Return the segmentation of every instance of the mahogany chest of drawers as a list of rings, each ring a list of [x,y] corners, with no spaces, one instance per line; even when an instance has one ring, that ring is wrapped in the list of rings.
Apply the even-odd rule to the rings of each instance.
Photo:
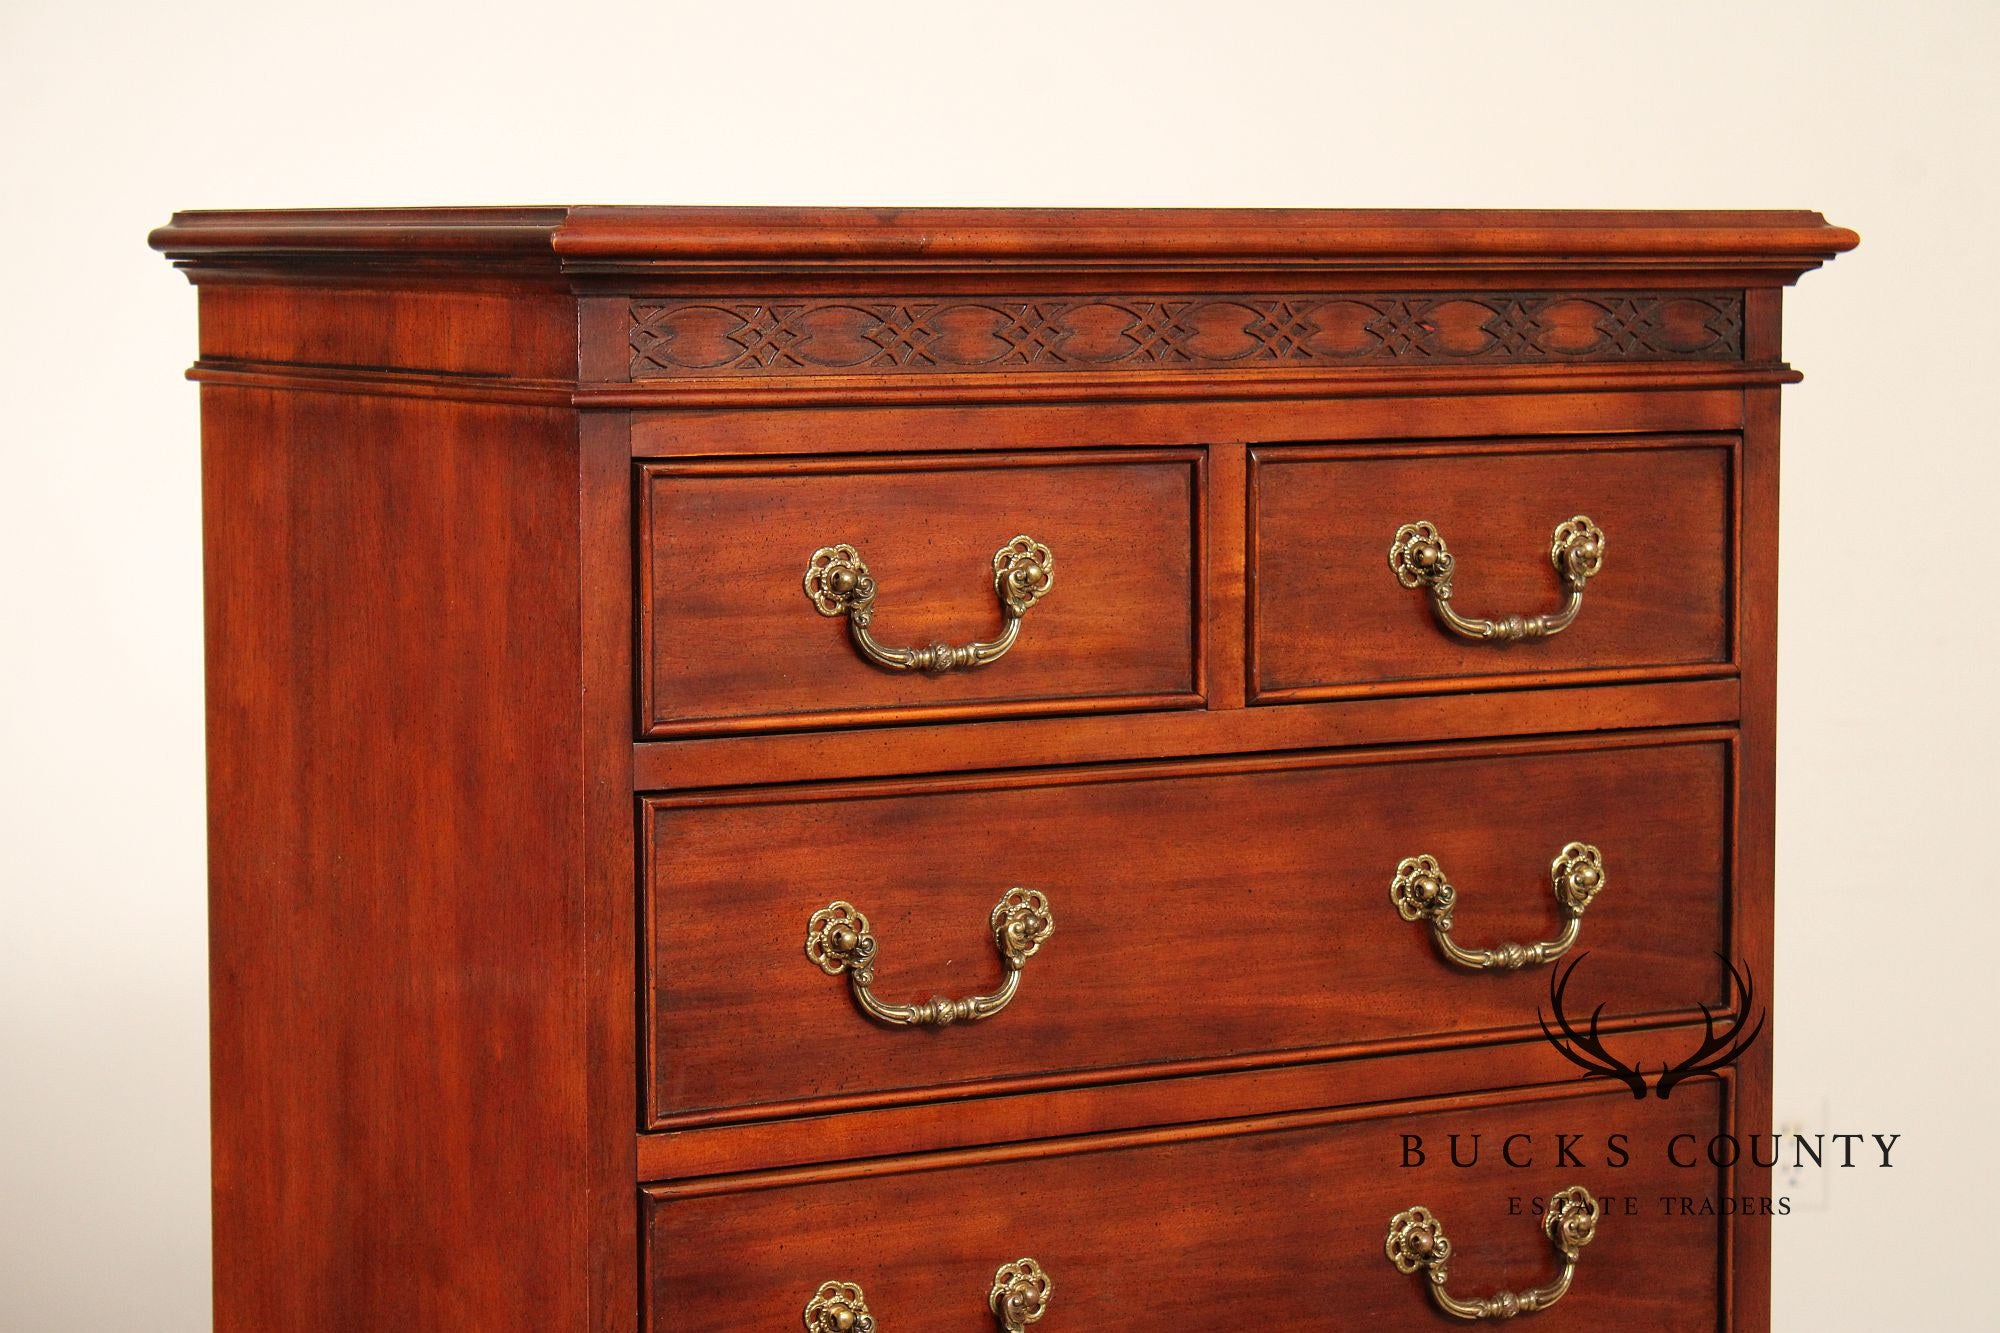
[[[1521,1314],[1550,1329],[1767,1325],[1770,1174],[1742,1144],[1771,1123],[1767,982],[1771,974],[1773,742],[1781,291],[1856,239],[1811,213],[998,212],[563,208],[182,214],[152,238],[199,286],[206,564],[217,1327],[231,1329],[842,1330],[1416,1328]]]

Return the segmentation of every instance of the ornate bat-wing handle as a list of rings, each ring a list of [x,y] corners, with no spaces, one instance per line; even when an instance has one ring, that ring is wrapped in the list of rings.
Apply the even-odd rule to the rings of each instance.
[[[1047,1311],[1053,1294],[1053,1282],[1034,1259],[1025,1257],[998,1268],[989,1295],[989,1307],[1007,1333],[1020,1333],[1029,1325],[1039,1321]],[[805,1307],[804,1322],[807,1333],[876,1333],[876,1320],[868,1308],[861,1286],[855,1283],[832,1281],[823,1284]]]
[[[1401,860],[1390,887],[1390,900],[1405,921],[1428,920],[1439,951],[1451,962],[1470,969],[1516,969],[1531,964],[1546,964],[1565,954],[1578,939],[1582,914],[1607,883],[1601,853],[1596,846],[1575,841],[1566,845],[1550,865],[1551,886],[1566,922],[1557,938],[1528,945],[1508,943],[1489,949],[1465,949],[1451,938],[1457,891],[1447,880],[1436,859],[1426,854]]]
[[[941,997],[917,1004],[891,1004],[878,999],[870,989],[877,946],[865,914],[848,902],[836,901],[812,915],[805,944],[806,956],[829,975],[847,974],[856,1003],[869,1016],[888,1025],[943,1027],[959,1022],[984,1020],[1002,1011],[1018,991],[1021,969],[1053,932],[1055,924],[1046,895],[1038,891],[1016,887],[1009,889],[993,910],[988,924],[1005,967],[1004,981],[996,992],[957,1000]]]
[[[1424,1271],[1434,1303],[1447,1314],[1464,1320],[1505,1319],[1551,1307],[1570,1289],[1581,1249],[1594,1238],[1601,1207],[1582,1186],[1572,1186],[1553,1195],[1543,1216],[1543,1230],[1563,1261],[1561,1272],[1547,1284],[1521,1292],[1502,1291],[1485,1298],[1464,1299],[1452,1296],[1446,1289],[1449,1261],[1454,1250],[1436,1218],[1425,1208],[1418,1205],[1396,1215],[1390,1224],[1385,1247],[1387,1257],[1402,1274]]]
[[[1451,631],[1463,637],[1484,641],[1514,641],[1552,636],[1567,628],[1580,612],[1586,582],[1601,571],[1607,538],[1588,516],[1576,515],[1555,527],[1548,557],[1562,579],[1568,598],[1558,611],[1528,616],[1510,615],[1497,620],[1468,618],[1458,614],[1451,604],[1455,560],[1434,524],[1426,520],[1404,525],[1398,529],[1388,555],[1389,566],[1404,587],[1427,589],[1437,618]]]
[[[996,639],[953,646],[941,643],[919,648],[894,648],[880,644],[869,631],[878,587],[854,546],[841,543],[814,552],[804,577],[805,593],[822,616],[846,616],[852,640],[865,659],[889,670],[939,673],[988,665],[1006,654],[1019,637],[1021,618],[1052,588],[1053,558],[1048,546],[1020,534],[993,556],[993,585],[1003,613],[1003,630]]]

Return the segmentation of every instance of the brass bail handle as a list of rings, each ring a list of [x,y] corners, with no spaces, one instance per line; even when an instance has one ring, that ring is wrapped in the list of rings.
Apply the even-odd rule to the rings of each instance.
[[[1404,525],[1397,530],[1388,554],[1388,564],[1403,587],[1426,589],[1439,622],[1454,633],[1473,640],[1506,642],[1550,637],[1564,630],[1578,617],[1587,581],[1602,571],[1607,537],[1589,517],[1579,514],[1555,526],[1548,555],[1567,592],[1565,604],[1556,611],[1532,615],[1508,615],[1496,620],[1462,617],[1451,604],[1455,561],[1437,527],[1428,520]]]
[[[989,1018],[1005,1008],[1017,992],[1023,967],[1053,933],[1056,924],[1047,897],[1039,891],[1015,887],[1006,892],[990,913],[989,928],[1005,969],[1002,984],[995,992],[961,999],[938,997],[916,1004],[892,1004],[879,999],[871,991],[877,943],[865,914],[851,903],[839,900],[812,914],[805,945],[806,956],[827,975],[847,974],[856,1003],[869,1017],[892,1026],[940,1027]]]
[[[855,547],[844,543],[821,548],[812,556],[804,576],[804,592],[820,614],[830,617],[845,615],[853,642],[866,660],[889,670],[940,673],[989,665],[1006,654],[1019,638],[1021,618],[1052,588],[1054,560],[1048,547],[1028,536],[1019,534],[995,553],[992,562],[993,586],[1003,614],[1003,629],[996,639],[957,645],[938,643],[923,647],[900,648],[883,645],[869,632],[878,586]]]
[[[1573,842],[1566,845],[1550,865],[1550,883],[1564,920],[1564,927],[1554,939],[1528,944],[1507,943],[1485,949],[1467,949],[1452,939],[1453,915],[1458,895],[1434,857],[1424,854],[1400,861],[1389,890],[1391,902],[1405,921],[1428,920],[1439,951],[1451,962],[1465,968],[1514,970],[1530,964],[1546,964],[1564,955],[1578,940],[1582,915],[1607,882],[1601,851],[1591,843]]]
[[[1520,1292],[1502,1291],[1487,1297],[1467,1299],[1452,1296],[1446,1289],[1449,1262],[1455,1250],[1438,1221],[1426,1207],[1416,1206],[1397,1214],[1391,1221],[1385,1246],[1388,1259],[1404,1275],[1423,1271],[1434,1303],[1447,1314],[1463,1320],[1504,1319],[1549,1308],[1564,1296],[1570,1288],[1582,1248],[1593,1241],[1601,1211],[1598,1202],[1583,1186],[1571,1186],[1552,1195],[1542,1219],[1543,1231],[1563,1262],[1560,1273],[1547,1284]]]
[[[1053,1282],[1034,1258],[1022,1257],[997,1269],[989,1294],[989,1309],[1008,1333],[1017,1333],[1042,1319],[1047,1312],[1053,1295]],[[807,1333],[875,1333],[877,1325],[860,1286],[852,1282],[830,1281],[821,1286],[805,1307],[804,1322]]]

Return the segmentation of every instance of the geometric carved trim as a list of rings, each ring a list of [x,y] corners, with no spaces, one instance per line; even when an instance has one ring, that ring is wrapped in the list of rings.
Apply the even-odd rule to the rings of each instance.
[[[888,374],[1179,368],[1212,369],[1442,363],[1733,361],[1743,358],[1741,292],[1466,293],[1406,294],[1195,295],[995,298],[890,297],[634,301],[630,309],[631,378],[781,376],[862,372]]]

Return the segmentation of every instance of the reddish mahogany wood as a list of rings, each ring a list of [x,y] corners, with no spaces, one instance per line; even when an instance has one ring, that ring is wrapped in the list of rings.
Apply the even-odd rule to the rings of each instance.
[[[1449,751],[1244,761],[669,799],[648,802],[654,1113],[665,1122],[696,1123],[727,1107],[791,1115],[854,1095],[896,1091],[913,1100],[1041,1071],[1101,1071],[1528,1024],[1549,983],[1544,969],[1471,974],[1439,958],[1426,927],[1402,920],[1386,892],[1402,857],[1434,854],[1460,890],[1456,937],[1469,948],[1553,938],[1562,925],[1548,885],[1548,864],[1568,841],[1591,841],[1605,852],[1609,884],[1582,926],[1592,965],[1578,990],[1619,1018],[1722,1000],[1716,952],[1725,944],[1726,743],[1713,739],[1667,745],[1626,739],[1607,749],[1500,746],[1468,759]],[[986,993],[1002,976],[986,921],[996,899],[1015,884],[1047,893],[1058,924],[1001,1016],[935,1034],[874,1025],[801,952],[809,916],[836,898],[865,911],[880,944],[875,991],[892,1001]]]
[[[765,272],[820,263],[981,261],[1086,265],[1098,260],[1124,266],[1143,261],[1336,264],[1346,258],[1388,268],[1426,260],[1447,267],[1559,254],[1594,261],[1703,260],[1811,267],[1858,243],[1855,235],[1805,211],[1111,209],[611,208],[574,208],[553,243],[566,258],[760,264]]]
[[[1857,245],[1858,236],[1809,211],[1102,209],[925,209],[665,207],[625,207],[184,211],[151,236],[154,246],[180,259],[314,255],[352,263],[356,256],[476,258],[551,251],[590,264],[704,264],[769,274],[821,267],[950,262],[1061,267],[1142,263],[1330,266],[1344,259],[1372,267],[1469,266],[1484,262],[1608,261],[1655,266],[1690,263],[1767,267],[1793,276]]]
[[[224,281],[201,287],[202,361],[210,365],[258,366],[284,374],[366,371],[378,374],[419,369],[454,379],[554,381],[574,376],[576,302],[567,292],[522,290],[518,285],[477,288],[423,286],[392,290],[341,285],[272,287]]]
[[[1008,1094],[909,1104],[859,1106],[838,1113],[713,1124],[644,1134],[639,1141],[639,1179],[653,1181],[729,1176],[760,1170],[1187,1124],[1224,1118],[1290,1113],[1444,1095],[1470,1088],[1507,1088],[1574,1083],[1577,1071],[1538,1032],[1461,1030],[1444,1037],[1369,1043],[1338,1052],[1300,1052],[1297,1058],[1265,1054],[1205,1064],[1203,1072],[1180,1066],[1149,1066],[1143,1078],[1070,1087],[1066,1075],[1014,1081]],[[1662,1015],[1606,1020],[1602,1028],[1620,1058],[1652,1069],[1684,1059],[1700,1040],[1702,1018],[1698,1010],[1675,1016],[1662,1027]]]
[[[1744,706],[1738,764],[1734,879],[1739,893],[1732,951],[1758,977],[1775,977],[1774,917],[1777,689],[1777,614],[1779,562],[1779,400],[1775,391],[1746,395],[1747,416],[1742,484],[1738,595],[1741,622]],[[1768,1228],[1742,1228],[1729,1254],[1727,1271],[1735,1310],[1744,1321],[1755,1324],[1770,1306],[1771,1235]],[[1773,1123],[1773,1038],[1740,1065],[1734,1124],[1747,1133]],[[1776,345],[1779,306],[1775,298],[1752,307],[1750,334]],[[1746,1163],[1743,1178],[1745,1192],[1770,1193],[1772,1172]]]
[[[1247,484],[1248,450],[1239,443],[1222,443],[1209,449],[1209,482],[1205,517],[1208,585],[1206,593],[1210,621],[1228,632],[1207,634],[1207,690],[1210,708],[1219,711],[1238,709],[1247,696],[1245,635],[1233,631],[1244,622],[1247,590],[1246,506],[1241,502]]]
[[[1639,367],[1630,378],[1639,391],[1587,391],[1567,382],[1555,393],[1543,369],[1530,370],[1511,389],[1473,391],[1462,373],[1430,381],[1424,397],[1352,397],[1352,374],[1315,386],[1316,397],[1275,401],[1201,399],[1169,403],[1091,402],[1087,405],[1018,404],[1005,413],[955,406],[799,408],[779,412],[741,409],[634,414],[631,427],[634,453],[642,457],[853,452],[932,449],[945,437],[955,449],[1200,445],[1237,440],[1357,441],[1741,430],[1744,400],[1738,388],[1662,388],[1657,367]]]
[[[475,1308],[496,1327],[584,1328],[589,1176],[584,1169],[591,1090],[577,968],[584,955],[585,774],[581,762],[575,419],[560,411],[213,389],[204,396],[216,1326],[226,1330],[448,1326]]]
[[[649,1327],[657,1333],[789,1327],[823,1280],[859,1282],[880,1325],[984,1333],[996,1326],[985,1299],[999,1265],[1032,1255],[1055,1284],[1046,1323],[1094,1330],[1228,1327],[1426,1329],[1450,1324],[1432,1306],[1422,1276],[1400,1274],[1385,1258],[1384,1237],[1395,1214],[1416,1204],[1432,1209],[1455,1246],[1449,1289],[1461,1296],[1522,1289],[1553,1277],[1557,1261],[1533,1211],[1536,1200],[1576,1183],[1609,1205],[1565,1298],[1532,1318],[1535,1329],[1714,1329],[1723,1318],[1715,1255],[1726,1231],[1721,1218],[1666,1215],[1660,1198],[1727,1193],[1726,1174],[1697,1156],[1695,1168],[1677,1168],[1666,1155],[1675,1134],[1704,1146],[1723,1124],[1719,1085],[1690,1085],[1669,1103],[1635,1102],[1624,1094],[1563,1090],[1513,1102],[1476,1098],[1360,1114],[1333,1112],[1064,1145],[987,1162],[960,1153],[838,1172],[797,1173],[799,1183],[721,1195],[663,1187],[647,1192]],[[1463,1170],[1450,1164],[1448,1135],[1458,1133],[1465,1159],[1481,1136],[1476,1164]],[[1404,1134],[1423,1137],[1425,1163],[1404,1167]],[[1574,1135],[1572,1161],[1561,1158],[1557,1135]],[[1623,1157],[1606,1143],[1624,1133]]]
[[[896,385],[912,377],[1060,377],[1142,372],[1164,365],[1193,370],[1383,366],[1568,363],[1743,363],[1743,293],[1736,289],[1663,292],[1612,290],[1513,291],[1478,288],[1400,291],[1319,284],[1311,290],[1185,292],[1175,288],[913,295],[909,290],[855,294],[660,297],[633,301],[627,309],[627,376],[632,382],[722,380],[746,376],[771,383],[866,370]]]
[[[1144,420],[1162,420],[1164,414],[1146,409],[1167,405],[1199,408],[1222,390],[1246,403],[1323,396],[1330,399],[1421,398],[1433,396],[1724,390],[1798,382],[1799,374],[1784,366],[1717,363],[1636,366],[1619,364],[1580,367],[1555,363],[1458,368],[1431,363],[1386,367],[1326,367],[1304,370],[1154,368],[1144,362],[1137,368],[1102,374],[1074,371],[1051,375],[1019,371],[1006,375],[931,375],[900,382],[872,374],[800,376],[781,381],[741,377],[636,382],[585,382],[574,393],[579,406],[649,410],[728,410],[754,405],[761,409],[894,408],[916,403],[943,410],[924,414],[934,418],[961,406],[998,404],[1034,408],[1103,400],[1112,406],[1096,427],[1119,418],[1118,403],[1127,404],[1126,413]],[[1269,438],[1292,438],[1291,429],[1282,428]],[[1248,433],[1232,425],[1229,435]]]
[[[586,1075],[589,1081],[587,1161],[579,1174],[588,1198],[591,1232],[579,1256],[589,1267],[589,1329],[626,1333],[635,1327],[633,1255],[639,1242],[629,1183],[637,1176],[636,1147],[631,1130],[636,1107],[638,1037],[632,962],[638,910],[633,885],[635,849],[628,736],[631,726],[634,602],[631,564],[634,539],[628,435],[624,418],[596,416],[579,420],[577,505],[582,679],[580,753],[584,768],[584,940],[579,972],[585,1005]]]
[[[1660,668],[1721,669],[1732,657],[1728,596],[1734,440],[1641,439],[1594,444],[1522,441],[1450,452],[1448,445],[1382,453],[1364,449],[1270,448],[1255,451],[1252,478],[1253,624],[1250,636],[1256,701],[1299,700],[1370,691],[1478,687],[1482,677],[1544,683],[1583,673],[1664,674]],[[1472,641],[1450,632],[1436,621],[1427,592],[1402,586],[1385,557],[1401,525],[1432,522],[1456,558],[1453,605],[1462,616],[1494,619],[1556,610],[1566,592],[1548,557],[1552,530],[1573,515],[1588,515],[1606,535],[1605,567],[1587,586],[1581,612],[1567,630],[1548,638],[1515,643]]]
[[[1203,494],[1199,453],[1177,451],[691,465],[652,464],[640,469],[640,601],[650,612],[641,627],[642,722],[652,736],[1193,705],[1200,704],[1198,545]],[[1019,642],[997,663],[941,675],[887,671],[866,661],[850,641],[845,617],[823,617],[804,593],[801,578],[816,550],[842,543],[856,548],[879,586],[871,632],[886,646],[957,644],[997,637],[1004,622],[994,588],[993,554],[1021,533],[1046,543],[1054,558],[1051,591],[1023,618]]]
[[[1219,697],[1208,710],[938,725],[779,736],[722,737],[695,741],[643,742],[633,747],[635,782],[640,790],[753,785],[786,781],[982,769],[1007,765],[1151,759],[1433,740],[1736,722],[1738,715],[1738,682],[1728,678],[1340,700],[1329,705],[1227,710]]]
[[[1587,920],[1620,1049],[1655,1066],[1685,1053],[1717,939],[1769,989],[1771,934],[1777,438],[1780,288],[1856,240],[1813,214],[547,208],[182,214],[154,237],[201,288],[209,611],[217,1317],[220,1328],[587,1328],[792,1326],[828,1255],[878,1266],[888,1327],[984,1327],[985,1240],[1042,1225],[1064,1325],[1114,1327],[1176,1319],[1207,1283],[1230,1298],[1216,1323],[1443,1325],[1379,1254],[1388,1212],[1414,1201],[1371,1159],[1380,1135],[1426,1117],[1524,1129],[1554,1115],[1759,1131],[1770,1123],[1769,1045],[1666,1106],[1589,1093],[1530,1025],[1537,978],[1450,974],[1382,891],[1405,836],[1426,835],[1463,891],[1459,929],[1473,942],[1545,933],[1556,802],[1588,807],[1648,864],[1625,864]],[[996,975],[973,873],[1077,880],[1012,1012],[939,1035],[874,1030],[799,950],[810,898],[847,891],[876,915],[890,996],[976,988]],[[1605,1233],[1570,1299],[1536,1325],[1768,1326],[1769,1223]],[[805,555],[824,541],[857,540],[883,580],[883,637],[962,639],[997,622],[982,571],[994,544],[1024,529],[1058,548],[1059,583],[996,672],[936,682],[873,673],[797,589]],[[1421,516],[1447,525],[1466,611],[1536,610],[1553,600],[1542,497],[1577,489],[1611,536],[1610,564],[1564,639],[1497,652],[1450,645],[1382,561],[1394,525]],[[1488,1226],[1489,1188],[1470,1173],[1435,1193],[1463,1247],[1455,1286],[1523,1285],[1548,1271],[1533,1225]],[[713,1065],[709,1088],[660,1063],[677,1128],[654,1133],[643,1014],[658,988],[673,1052]],[[1226,907],[1201,938],[1159,886],[1180,876]],[[793,490],[873,531],[822,535],[771,498]],[[1383,779],[1444,773],[1476,799],[1425,807]],[[1756,1197],[1769,1177],[1749,1166],[1688,1187]],[[1176,977],[1194,982],[1155,1031],[1139,1021]],[[670,925],[656,969],[641,904]],[[808,1051],[758,1002],[824,1038]]]

